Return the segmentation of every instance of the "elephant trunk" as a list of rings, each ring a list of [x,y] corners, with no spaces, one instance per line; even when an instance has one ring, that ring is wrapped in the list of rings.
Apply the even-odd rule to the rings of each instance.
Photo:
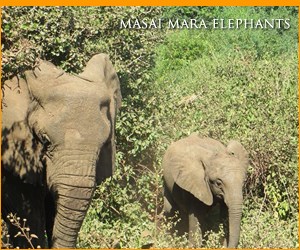
[[[96,160],[69,160],[66,164],[60,165],[56,168],[58,173],[51,179],[51,188],[56,200],[56,212],[54,222],[52,238],[52,248],[75,248],[78,234],[87,211],[95,188],[95,168]]]
[[[228,248],[235,248],[238,246],[240,234],[240,228],[242,213],[242,194],[240,194],[232,200],[226,201],[225,202],[228,207],[229,225],[229,237]]]

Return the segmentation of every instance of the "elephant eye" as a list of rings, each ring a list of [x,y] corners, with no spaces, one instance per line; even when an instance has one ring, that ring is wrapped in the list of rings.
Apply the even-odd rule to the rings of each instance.
[[[221,187],[222,185],[222,181],[218,179],[215,181],[215,182],[218,187]]]
[[[50,138],[49,138],[47,134],[43,133],[40,134],[40,139],[44,146],[47,147],[51,144]]]
[[[229,152],[229,155],[234,156],[235,156],[234,152]]]

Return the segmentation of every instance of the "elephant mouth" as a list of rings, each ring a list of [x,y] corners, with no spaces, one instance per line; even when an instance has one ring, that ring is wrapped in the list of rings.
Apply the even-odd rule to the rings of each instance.
[[[219,200],[223,200],[224,196],[223,194],[217,194],[216,196]]]

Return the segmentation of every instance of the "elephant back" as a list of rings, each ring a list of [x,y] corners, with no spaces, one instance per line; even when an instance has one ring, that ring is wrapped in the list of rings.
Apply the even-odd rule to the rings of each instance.
[[[207,137],[202,137],[194,133],[189,137],[194,138],[195,144],[212,152],[216,153],[221,152],[226,150],[225,144],[224,146],[221,142],[220,142],[214,139]]]

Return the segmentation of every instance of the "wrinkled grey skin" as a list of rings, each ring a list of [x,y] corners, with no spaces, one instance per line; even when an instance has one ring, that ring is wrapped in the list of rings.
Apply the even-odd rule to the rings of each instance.
[[[3,100],[2,149],[2,213],[5,220],[7,213],[13,213],[22,218],[26,218],[31,233],[36,234],[39,239],[32,239],[35,246],[58,248],[75,248],[77,236],[90,203],[96,185],[113,173],[115,157],[115,123],[116,113],[121,103],[121,97],[119,80],[107,55],[103,54],[94,55],[80,75],[70,75],[59,69],[49,62],[41,61],[36,69],[25,73],[25,80],[15,78],[5,83]],[[23,248],[29,247],[23,237],[12,237],[16,234],[15,227],[10,227],[9,231],[14,245]],[[47,235],[48,243],[44,234],[45,228]]]
[[[174,217],[176,211],[179,212],[181,221],[176,228],[181,234],[188,231],[190,246],[195,246],[197,240],[201,245],[202,238],[195,239],[194,235],[198,232],[200,236],[204,235],[205,231],[218,227],[219,223],[223,223],[227,233],[224,240],[225,247],[236,248],[239,240],[243,198],[242,189],[248,164],[248,154],[243,146],[238,141],[229,141],[227,148],[221,143],[213,139],[207,138],[200,138],[197,134],[193,134],[188,137],[172,143],[165,153],[163,160],[164,192],[164,209],[166,216],[170,218]]]

